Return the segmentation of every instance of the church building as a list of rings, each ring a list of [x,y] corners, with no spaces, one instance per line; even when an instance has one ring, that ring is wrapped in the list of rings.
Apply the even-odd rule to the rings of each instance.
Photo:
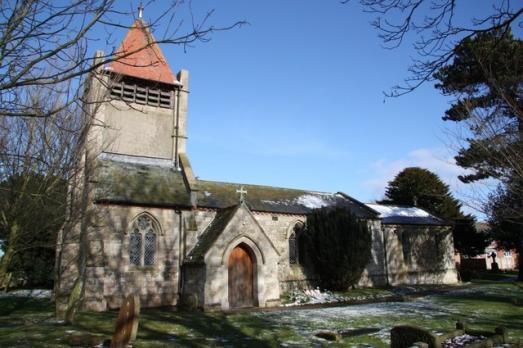
[[[137,19],[116,52],[120,59],[98,69],[91,76],[86,87],[87,101],[85,107],[94,120],[89,130],[76,180],[71,183],[69,198],[73,213],[58,237],[55,294],[58,309],[65,307],[78,279],[84,279],[84,309],[100,311],[119,307],[127,294],[139,294],[142,307],[186,305],[204,310],[278,306],[282,295],[291,289],[315,287],[315,276],[304,271],[298,240],[310,212],[315,208],[335,206],[346,208],[368,223],[372,236],[372,256],[357,286],[377,286],[426,283],[456,283],[457,279],[453,258],[453,244],[451,228],[447,223],[419,209],[364,204],[342,192],[330,193],[256,185],[201,180],[195,177],[186,150],[190,136],[187,131],[189,86],[189,72],[182,69],[175,75],[142,19]],[[94,61],[104,56],[100,51]]]

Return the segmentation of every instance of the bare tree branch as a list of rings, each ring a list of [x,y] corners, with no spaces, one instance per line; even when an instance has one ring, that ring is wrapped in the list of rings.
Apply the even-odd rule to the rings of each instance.
[[[82,94],[78,93],[67,96],[69,102],[56,108],[49,108],[44,112],[37,112],[24,104],[26,87],[44,86],[50,89],[64,81],[71,81],[79,87],[87,74],[113,61],[122,59],[154,44],[150,42],[136,50],[115,56],[115,52],[109,52],[95,64],[90,53],[92,43],[99,41],[95,31],[105,29],[109,32],[117,28],[129,28],[134,9],[124,13],[119,9],[123,2],[115,0],[75,0],[63,3],[50,0],[29,0],[25,1],[7,0],[0,0],[0,116],[47,117],[78,101]],[[152,32],[159,28],[163,28],[163,35],[155,40],[158,44],[181,45],[185,47],[197,41],[207,41],[212,33],[231,29],[244,25],[245,21],[239,21],[223,26],[215,26],[208,23],[214,11],[207,12],[201,20],[196,21],[189,2],[181,0],[159,1],[150,0],[147,6],[160,6],[164,9],[158,17],[150,20],[145,29]],[[184,6],[188,6],[191,23],[188,27],[181,17],[176,21],[178,11]]]
[[[523,8],[520,2],[507,0],[492,2],[492,12],[480,18],[469,18],[470,25],[464,25],[458,21],[456,15],[460,2],[453,0],[358,0],[359,4],[363,7],[364,11],[376,14],[376,18],[371,25],[376,29],[386,48],[396,48],[403,44],[407,36],[411,34],[415,36],[413,47],[419,58],[414,58],[409,70],[410,74],[402,83],[392,87],[385,95],[389,97],[397,97],[412,92],[425,83],[434,80],[433,73],[450,63],[454,56],[453,49],[457,43],[466,38],[470,38],[481,32],[506,31],[513,25],[522,26]],[[348,3],[352,0],[342,0],[341,3]]]

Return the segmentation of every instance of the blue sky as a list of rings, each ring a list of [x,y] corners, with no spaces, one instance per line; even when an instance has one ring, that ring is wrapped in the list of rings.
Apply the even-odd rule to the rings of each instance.
[[[462,170],[453,164],[452,125],[440,119],[449,103],[430,83],[402,98],[386,99],[382,93],[405,78],[414,51],[408,43],[398,49],[386,50],[369,23],[373,16],[363,12],[356,2],[344,6],[335,0],[309,1],[271,1],[210,0],[193,2],[193,9],[197,19],[202,17],[208,9],[216,9],[209,23],[226,26],[237,20],[247,20],[250,24],[241,28],[214,34],[209,42],[197,43],[185,49],[179,46],[161,47],[174,72],[184,67],[190,71],[190,92],[188,130],[188,152],[196,175],[203,179],[268,185],[333,192],[342,191],[364,202],[382,198],[385,185],[403,168],[409,166],[425,167],[439,174],[460,197],[469,191],[455,179]],[[490,2],[464,1],[459,14],[479,14],[489,10]],[[144,19],[153,18],[161,10],[160,6],[145,9]],[[115,33],[115,41],[119,42],[125,33]]]

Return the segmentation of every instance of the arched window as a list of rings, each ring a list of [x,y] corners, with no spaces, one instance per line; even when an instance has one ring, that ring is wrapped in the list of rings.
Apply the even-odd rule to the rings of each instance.
[[[156,256],[156,250],[157,242],[156,244],[157,229],[154,222],[149,216],[144,214],[138,217],[133,224],[129,242],[129,259],[131,264],[137,266],[151,266],[155,264]]]
[[[289,237],[289,263],[292,264],[296,264],[301,263],[300,260],[300,245],[299,241],[301,232],[303,227],[303,223],[299,222],[298,222],[293,226],[293,231]]]
[[[292,264],[296,264],[298,260],[297,253],[297,247],[296,234],[294,231],[289,238],[289,263]]]

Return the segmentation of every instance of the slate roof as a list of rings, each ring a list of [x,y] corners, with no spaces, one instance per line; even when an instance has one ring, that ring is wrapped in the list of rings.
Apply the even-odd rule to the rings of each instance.
[[[108,70],[115,73],[168,84],[179,84],[172,72],[163,54],[149,29],[142,19],[137,19],[126,35],[120,46],[115,53],[115,57],[124,57],[109,63]]]
[[[199,190],[198,197],[198,206],[202,207],[217,208],[222,208],[230,206],[238,202],[239,196],[236,190],[242,186],[247,192],[245,200],[251,211],[281,213],[302,215],[310,213],[313,209],[328,206],[339,206],[348,208],[359,217],[364,218],[376,218],[376,213],[358,201],[342,193],[329,193],[256,185],[248,185],[240,184],[198,180],[198,186]]]
[[[105,160],[100,162],[95,195],[97,201],[114,203],[177,207],[191,207],[190,196],[187,190],[182,173],[171,168],[159,166],[122,162],[118,161]]]
[[[241,205],[237,205],[219,210],[213,220],[201,235],[199,236],[198,241],[185,260],[188,263],[204,263],[204,258],[206,253],[223,231],[233,217],[240,206]]]
[[[378,212],[383,224],[413,225],[435,225],[442,226],[451,225],[450,223],[442,219],[431,214],[423,209],[417,207],[393,205],[373,204],[365,204],[369,207]]]
[[[183,173],[170,167],[108,160],[102,160],[100,167],[96,196],[98,202],[191,208],[190,196]],[[313,209],[328,206],[339,206],[348,208],[360,218],[376,218],[377,214],[372,209],[343,193],[327,193],[267,186],[253,185],[197,180],[195,185],[198,189],[197,200],[197,207],[216,209],[222,209],[238,204],[239,197],[236,191],[242,185],[246,191],[245,201],[250,210],[261,212],[305,215],[310,213]]]

